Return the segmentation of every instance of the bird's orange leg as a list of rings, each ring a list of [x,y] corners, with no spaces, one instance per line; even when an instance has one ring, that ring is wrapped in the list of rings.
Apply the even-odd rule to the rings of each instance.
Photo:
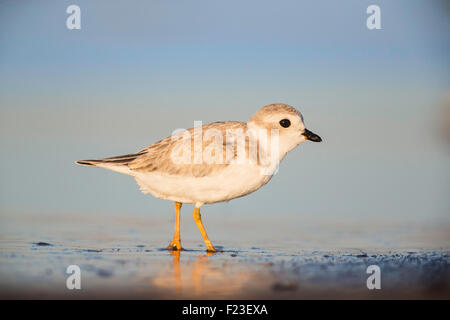
[[[182,250],[181,244],[180,231],[180,214],[182,203],[179,202],[175,202],[175,230],[173,239],[170,243],[167,249],[170,250]]]
[[[193,216],[195,221],[204,240],[208,252],[217,252],[217,251],[212,244],[208,236],[201,220],[200,209],[201,208],[195,207],[193,212]]]

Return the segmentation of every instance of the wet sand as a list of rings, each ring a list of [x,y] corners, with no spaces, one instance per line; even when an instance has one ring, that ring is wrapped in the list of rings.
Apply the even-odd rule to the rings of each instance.
[[[211,254],[207,252],[190,216],[182,223],[182,244],[185,250],[172,253],[164,249],[172,235],[172,221],[142,217],[99,217],[95,215],[14,215],[2,216],[0,251],[0,298],[39,299],[225,299],[314,299],[319,298],[342,299],[406,299],[427,298],[450,299],[450,252],[449,225],[445,223],[424,224],[390,220],[332,221],[326,219],[310,221],[287,218],[275,220],[269,217],[258,219],[225,219],[222,215],[205,219],[212,241],[221,252]],[[66,267],[75,264],[81,268],[81,290],[67,290],[66,285]],[[370,265],[378,265],[381,270],[381,290],[368,290],[366,286],[367,275],[366,268]]]

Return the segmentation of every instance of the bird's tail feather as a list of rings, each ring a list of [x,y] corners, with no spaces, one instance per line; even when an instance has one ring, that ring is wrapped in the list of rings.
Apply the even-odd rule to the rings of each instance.
[[[87,166],[91,166],[103,168],[108,169],[119,172],[128,174],[130,170],[127,165],[129,163],[134,160],[141,155],[145,154],[147,151],[142,151],[137,153],[118,156],[107,158],[87,160],[82,160],[76,161],[77,164]]]

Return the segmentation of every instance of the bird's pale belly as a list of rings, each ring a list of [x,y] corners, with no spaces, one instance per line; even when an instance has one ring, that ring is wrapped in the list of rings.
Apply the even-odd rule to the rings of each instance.
[[[213,175],[198,177],[171,175],[156,172],[152,173],[137,173],[133,174],[143,193],[149,193],[158,198],[185,203],[191,203],[202,204],[226,201],[243,196],[255,191],[265,184],[270,180],[271,175],[265,175],[259,167],[255,165],[246,165],[244,169],[241,165],[231,165],[226,168]]]

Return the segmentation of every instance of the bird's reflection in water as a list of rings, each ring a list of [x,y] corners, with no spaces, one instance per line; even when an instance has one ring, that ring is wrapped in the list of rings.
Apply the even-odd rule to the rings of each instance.
[[[174,256],[173,259],[173,266],[175,285],[175,289],[177,293],[180,293],[182,287],[181,282],[180,263],[180,251],[176,250],[177,251],[170,251],[170,253]]]
[[[182,260],[183,252],[177,251],[169,251],[173,258],[171,264],[171,268],[165,269],[152,279],[152,284],[161,289],[169,294],[175,294],[176,297],[207,297],[212,294],[215,297],[224,297],[233,296],[237,293],[241,295],[248,289],[257,289],[266,286],[270,286],[268,277],[264,276],[265,272],[240,268],[237,264],[229,263],[225,260],[215,261],[211,261],[210,257],[218,253],[207,252],[194,257],[190,254],[185,256],[186,261]]]

